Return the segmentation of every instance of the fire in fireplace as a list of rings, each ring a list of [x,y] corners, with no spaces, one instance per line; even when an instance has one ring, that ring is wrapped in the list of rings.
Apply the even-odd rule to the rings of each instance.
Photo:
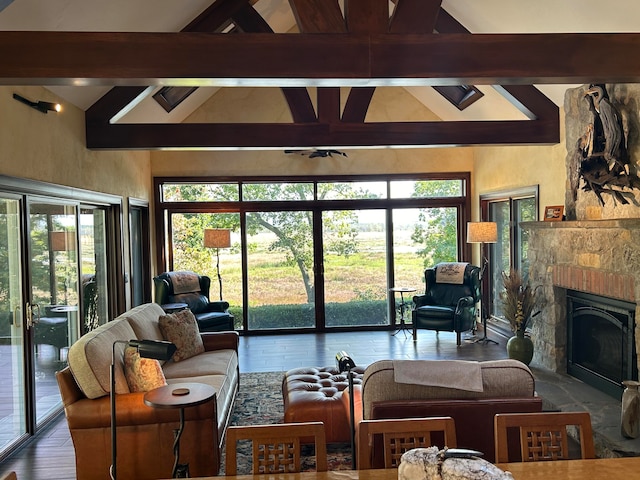
[[[622,380],[638,380],[634,335],[635,321],[635,304],[623,301],[577,291],[567,291],[568,330],[567,369],[569,374],[615,398],[620,399],[623,391]]]

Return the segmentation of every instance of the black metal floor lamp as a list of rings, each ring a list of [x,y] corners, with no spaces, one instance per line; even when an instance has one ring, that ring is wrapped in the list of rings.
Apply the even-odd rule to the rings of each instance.
[[[487,313],[485,310],[485,300],[482,286],[484,274],[488,265],[488,260],[482,250],[485,243],[497,243],[497,222],[468,222],[467,227],[467,243],[477,243],[481,244],[481,248],[482,264],[480,272],[480,283],[481,299],[480,314],[483,327],[483,337],[475,341],[478,343],[487,343],[491,342],[497,344],[498,342],[487,337]]]
[[[161,360],[166,360],[170,359],[177,349],[176,345],[167,341],[145,340],[134,340],[129,341],[119,340],[115,341],[112,346],[112,357],[110,369],[110,398],[111,420],[111,446],[112,456],[110,470],[110,476],[112,480],[116,480],[117,476],[116,458],[117,456],[116,423],[115,366],[115,352],[117,344],[122,344],[136,348],[140,357]]]
[[[354,386],[352,369],[356,367],[355,363],[346,351],[341,351],[336,354],[337,367],[340,372],[347,372],[348,380],[349,396],[350,418],[350,433],[352,461],[352,469],[355,470],[356,468],[355,435],[355,419],[354,415],[355,413]]]

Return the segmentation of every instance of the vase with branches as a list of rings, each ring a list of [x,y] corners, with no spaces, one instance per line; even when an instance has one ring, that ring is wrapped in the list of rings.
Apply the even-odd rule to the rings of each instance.
[[[502,272],[504,288],[500,296],[503,314],[510,324],[512,331],[516,334],[507,343],[507,350],[509,357],[519,360],[528,365],[533,357],[533,344],[530,338],[525,337],[525,332],[531,321],[540,312],[537,308],[538,301],[537,292],[538,287],[533,288],[517,269],[511,269],[508,273]]]
[[[504,289],[501,295],[502,310],[505,317],[509,322],[512,330],[516,334],[520,333],[524,334],[532,319],[541,312],[535,311],[537,306],[537,291],[538,287],[534,288],[525,280],[520,272],[516,269],[512,269],[507,273],[502,271]]]

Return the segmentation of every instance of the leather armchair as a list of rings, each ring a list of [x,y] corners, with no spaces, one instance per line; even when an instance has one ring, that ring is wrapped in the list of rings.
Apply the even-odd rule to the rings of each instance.
[[[209,276],[199,275],[192,272],[188,272],[198,277],[199,290],[188,292],[175,293],[172,278],[168,271],[154,278],[155,292],[155,302],[161,305],[173,303],[185,303],[195,316],[198,325],[201,332],[234,330],[234,317],[228,311],[229,303],[225,301],[209,301],[209,294],[211,281]]]
[[[475,326],[477,310],[476,306],[480,299],[480,268],[469,264],[465,265],[462,283],[446,283],[441,280],[437,281],[438,268],[443,268],[448,264],[440,263],[434,267],[425,270],[425,277],[426,287],[425,294],[414,296],[413,300],[415,306],[412,312],[413,330],[413,339],[417,341],[417,329],[420,328],[439,331],[447,331],[456,332],[456,344],[461,346],[461,332],[472,330]]]

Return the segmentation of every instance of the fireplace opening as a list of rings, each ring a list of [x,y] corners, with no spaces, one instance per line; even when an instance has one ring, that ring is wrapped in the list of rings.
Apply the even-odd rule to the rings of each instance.
[[[571,375],[615,398],[621,399],[623,389],[622,380],[638,380],[634,334],[636,304],[577,291],[567,291],[568,330],[567,371]]]

